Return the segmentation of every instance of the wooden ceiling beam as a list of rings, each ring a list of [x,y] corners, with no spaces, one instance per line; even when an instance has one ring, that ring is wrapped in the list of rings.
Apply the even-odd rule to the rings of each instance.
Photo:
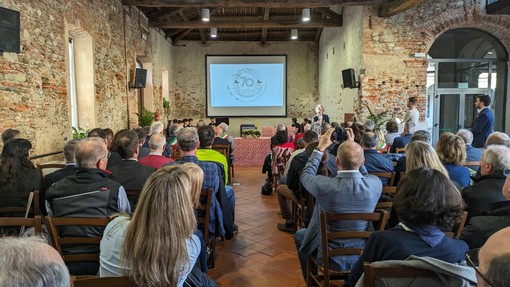
[[[267,33],[267,28],[263,28],[262,30],[261,43],[264,44],[266,43]],[[266,8],[268,7],[264,8],[264,12],[263,19],[265,21],[269,20],[270,8]]]
[[[160,19],[161,17],[166,16],[171,16],[178,13],[178,12],[183,10],[185,8],[163,8],[161,9],[146,16],[153,21],[156,21]]]
[[[318,11],[325,16],[329,17],[333,19],[342,20],[343,18],[342,14],[338,14],[338,13],[331,10],[332,9],[321,7],[323,8],[317,8]]]
[[[215,27],[220,28],[313,28],[336,27],[342,26],[342,21],[329,19],[323,19],[319,20],[313,21],[307,23],[292,21],[269,21],[271,20],[263,21],[245,21],[241,20],[235,21],[215,21],[205,22],[201,21],[177,22],[150,22],[149,25],[154,28],[171,29],[198,29]]]
[[[255,7],[286,8],[315,8],[339,5],[374,5],[386,2],[385,0],[302,0],[298,1],[292,0],[274,0],[270,1],[258,0],[231,0],[227,1],[223,0],[122,0],[122,5],[127,5],[141,7],[197,7],[201,8],[224,7],[234,7],[238,8]]]
[[[394,0],[387,3],[382,4],[379,13],[379,17],[390,17],[405,11],[409,9],[426,1],[427,0]]]

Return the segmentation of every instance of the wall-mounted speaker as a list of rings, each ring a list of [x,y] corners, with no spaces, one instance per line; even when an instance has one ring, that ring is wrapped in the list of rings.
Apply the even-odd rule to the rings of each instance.
[[[145,88],[147,75],[147,71],[148,70],[144,69],[137,68],[136,71],[135,76],[135,80],[133,88]]]
[[[11,52],[20,53],[20,12],[0,7],[0,52]]]
[[[355,79],[355,73],[354,69],[351,68],[349,69],[342,70],[342,74],[343,84],[344,88],[357,88],[358,86]]]

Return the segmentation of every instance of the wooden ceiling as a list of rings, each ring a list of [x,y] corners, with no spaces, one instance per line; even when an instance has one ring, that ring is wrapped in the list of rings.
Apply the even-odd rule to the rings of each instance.
[[[164,32],[166,37],[176,44],[180,41],[200,41],[204,43],[211,41],[256,41],[262,44],[275,41],[291,41],[291,29],[298,29],[298,41],[310,41],[318,43],[323,28],[330,27],[339,27],[343,25],[343,17],[341,13],[334,12],[329,8],[357,5],[378,5],[380,10],[380,16],[388,17],[399,13],[427,0],[301,0],[275,0],[269,1],[255,0],[134,0],[122,0],[123,5],[134,6],[138,7],[148,18],[150,27],[159,28]],[[310,9],[311,18],[309,22],[302,22],[302,11],[305,7]],[[208,8],[210,12],[210,22],[202,21],[202,8]],[[217,38],[211,38],[211,28],[217,28]],[[339,12],[343,9],[334,9]]]

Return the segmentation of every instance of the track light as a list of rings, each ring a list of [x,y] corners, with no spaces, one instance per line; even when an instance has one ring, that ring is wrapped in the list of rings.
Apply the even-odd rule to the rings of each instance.
[[[291,32],[291,39],[294,40],[298,39],[298,30],[296,29],[292,29]]]
[[[210,10],[207,8],[203,8],[202,11],[202,21],[206,21],[206,22],[210,21]]]
[[[303,9],[302,10],[302,21],[306,22],[310,21],[310,10],[309,8],[305,8]]]
[[[216,38],[217,36],[217,29],[218,28],[214,27],[210,29],[210,37],[212,38]]]

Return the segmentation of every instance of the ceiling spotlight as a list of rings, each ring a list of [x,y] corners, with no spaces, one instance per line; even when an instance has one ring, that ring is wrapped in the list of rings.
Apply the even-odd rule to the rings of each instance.
[[[305,8],[303,9],[302,10],[302,21],[306,22],[310,21],[310,10],[309,8]]]
[[[298,39],[298,30],[296,29],[292,29],[291,32],[291,39],[294,40]]]
[[[216,38],[217,36],[217,29],[218,28],[214,27],[210,29],[210,37],[212,38]]]
[[[207,8],[203,8],[202,11],[202,21],[210,21],[210,10]]]

